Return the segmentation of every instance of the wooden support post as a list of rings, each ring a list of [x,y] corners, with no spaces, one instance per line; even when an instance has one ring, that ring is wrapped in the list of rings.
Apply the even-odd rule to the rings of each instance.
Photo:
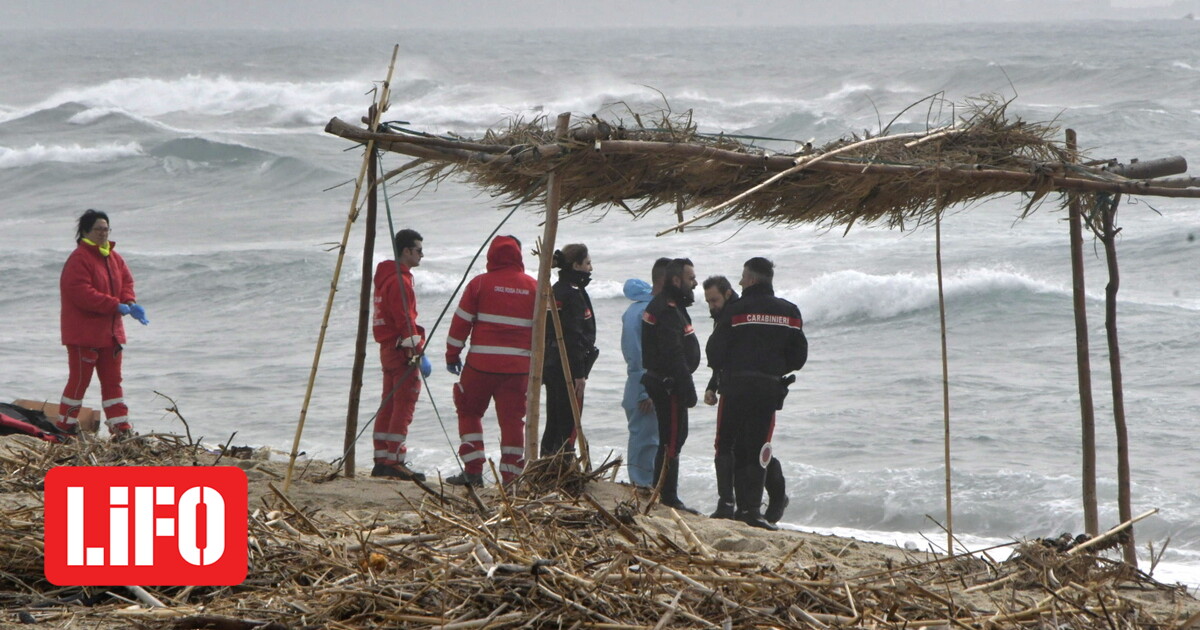
[[[568,398],[572,412],[582,471],[589,471],[591,467],[590,460],[590,450],[581,423],[581,401],[577,399],[574,384],[574,377],[570,368],[568,352],[564,341],[562,324],[557,308],[552,307],[548,309],[553,321],[557,346],[567,389]],[[548,300],[553,298],[548,295]]]
[[[355,477],[356,438],[367,343],[372,305],[373,268],[374,247],[376,234],[378,192],[377,187],[378,157],[377,152],[372,151],[368,158],[368,169],[367,180],[368,186],[367,211],[362,265],[358,325],[347,412],[343,452],[343,468],[345,476],[351,478]]]
[[[1082,227],[1083,220],[1081,203],[1077,195],[1069,194],[1069,207],[1070,242],[1077,355],[1077,369],[1080,395],[1082,440],[1082,489],[1085,532],[1091,536],[1099,535],[1098,508],[1096,490],[1096,463],[1094,406],[1092,392],[1084,275],[1084,263]],[[1066,134],[1066,147],[1072,159],[1076,159],[1077,139],[1074,129],[1067,129]]]
[[[946,522],[945,527],[947,538],[946,555],[950,556],[954,555],[953,516],[952,502],[951,467],[950,402],[949,396],[948,351],[941,246],[941,212],[935,218],[936,234],[936,265],[938,287],[943,387],[943,413]]]
[[[539,454],[539,431],[540,393],[543,376],[543,363],[545,348],[547,301],[550,285],[549,278],[557,230],[560,196],[555,174],[552,170],[547,177],[547,208],[543,235],[539,249],[538,288],[535,301],[534,324],[532,332],[529,383],[527,398],[527,417],[525,439],[525,459],[527,463],[536,460]],[[570,113],[562,113],[557,118],[556,136],[560,139],[566,135],[570,120]]]
[[[293,476],[295,461],[298,456],[300,439],[302,435],[319,365],[322,350],[343,261],[351,228],[358,215],[358,202],[366,172],[369,165],[369,156],[375,152],[374,140],[366,142],[364,159],[358,176],[337,258],[315,351],[306,391],[295,434],[287,468],[283,490],[285,494],[289,491]],[[398,52],[398,44],[394,48],[386,79],[380,91],[370,124],[370,129],[377,129],[380,116],[387,110],[390,85]]]
[[[1105,321],[1112,386],[1113,410],[1117,444],[1118,466],[1117,470],[1119,519],[1123,522],[1132,519],[1129,446],[1123,395],[1123,380],[1118,339],[1116,299],[1120,283],[1115,241],[1120,229],[1115,227],[1115,218],[1120,196],[1102,200],[1103,207],[1097,209],[1100,223],[1100,236],[1105,249],[1109,280],[1106,286],[1106,316]],[[1127,563],[1136,568],[1138,564],[1133,530],[1130,528],[1123,546],[1124,558]]]

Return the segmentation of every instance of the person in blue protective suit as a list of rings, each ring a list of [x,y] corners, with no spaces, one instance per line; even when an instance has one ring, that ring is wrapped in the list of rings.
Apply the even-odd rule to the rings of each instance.
[[[654,459],[659,445],[657,419],[652,400],[640,380],[645,371],[642,366],[641,318],[652,297],[660,291],[665,268],[671,259],[664,257],[654,263],[651,276],[652,284],[639,279],[627,279],[624,286],[624,295],[632,301],[622,316],[621,348],[627,367],[627,376],[622,403],[627,419],[629,434],[627,452],[627,468],[630,482],[637,486],[648,488],[654,485]]]

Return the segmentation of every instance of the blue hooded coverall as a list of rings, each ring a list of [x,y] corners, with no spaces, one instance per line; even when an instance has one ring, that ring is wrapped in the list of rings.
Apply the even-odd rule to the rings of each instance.
[[[654,460],[658,445],[658,425],[655,411],[643,412],[638,409],[639,403],[650,398],[640,380],[645,371],[642,366],[642,315],[653,296],[651,284],[639,279],[627,279],[624,285],[623,294],[633,302],[622,315],[621,348],[627,367],[627,377],[622,404],[628,420],[629,437],[627,453],[627,468],[630,481],[636,485],[649,487],[654,485]]]

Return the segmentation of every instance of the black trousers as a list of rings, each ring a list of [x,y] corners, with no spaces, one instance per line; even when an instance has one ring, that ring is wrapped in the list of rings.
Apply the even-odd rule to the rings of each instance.
[[[730,463],[726,466],[718,464],[719,470],[723,467],[731,475],[735,468],[733,452],[734,446],[738,441],[742,428],[737,419],[729,417],[726,396],[723,392],[719,399],[717,413],[717,424],[714,448],[716,461],[726,460]],[[765,483],[767,491],[772,497],[781,496],[785,489],[785,481],[783,477],[781,463],[773,455],[766,469]],[[772,409],[768,429],[768,437],[773,430],[776,410]]]
[[[741,469],[746,466],[757,465],[764,470],[772,457],[760,458],[773,430],[775,412],[779,403],[780,389],[778,382],[768,378],[749,377],[745,378],[728,378],[722,385],[723,398],[720,412],[721,416],[717,439],[717,455],[728,453],[733,457],[734,469]]]
[[[662,387],[647,384],[646,389],[654,405],[658,426],[660,451],[670,458],[677,458],[688,435],[688,408],[684,405],[680,395],[676,393],[669,393]]]
[[[546,412],[545,425],[539,448],[540,456],[548,456],[563,450],[574,452],[575,429],[574,418],[570,402],[568,387],[560,366],[548,366],[543,376],[546,395]]]
[[[659,432],[659,444],[655,459],[655,480],[656,486],[661,481],[660,501],[665,505],[675,507],[684,507],[678,495],[678,456],[688,436],[688,409],[680,393],[670,393],[657,382],[645,382],[647,392],[654,404]]]

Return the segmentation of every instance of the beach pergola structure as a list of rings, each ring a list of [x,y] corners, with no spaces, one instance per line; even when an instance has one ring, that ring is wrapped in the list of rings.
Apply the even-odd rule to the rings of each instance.
[[[377,183],[402,175],[418,185],[454,176],[489,192],[505,206],[529,205],[545,210],[544,234],[538,246],[540,259],[526,430],[526,459],[532,463],[537,455],[539,402],[547,313],[550,262],[559,217],[595,209],[616,210],[633,218],[664,209],[678,213],[678,224],[660,235],[702,222],[707,226],[729,220],[780,225],[811,224],[844,231],[859,223],[905,229],[933,224],[937,232],[937,265],[942,336],[947,552],[953,552],[950,480],[949,387],[940,247],[940,218],[946,210],[1012,194],[1019,199],[1018,218],[1024,218],[1053,196],[1069,216],[1083,451],[1083,503],[1087,533],[1099,535],[1095,483],[1095,439],[1083,273],[1083,230],[1090,230],[1104,245],[1109,274],[1106,292],[1106,325],[1118,451],[1119,515],[1123,522],[1133,521],[1116,315],[1119,277],[1116,254],[1116,214],[1122,195],[1200,198],[1200,178],[1166,177],[1186,172],[1186,161],[1177,157],[1125,164],[1090,158],[1079,151],[1072,129],[1063,134],[1054,124],[1026,122],[1008,112],[1009,100],[978,96],[949,109],[938,95],[927,100],[931,122],[921,132],[892,132],[890,123],[873,133],[843,137],[819,147],[807,145],[795,153],[773,153],[729,135],[702,133],[690,112],[629,112],[630,120],[604,120],[594,115],[511,120],[505,129],[490,130],[477,139],[429,134],[382,122],[392,70],[360,127],[334,117],[325,132],[365,145],[365,157],[345,233],[357,216],[363,173],[367,173],[368,240],[366,245],[358,354],[364,357]],[[374,162],[380,150],[415,158],[398,169],[380,175]],[[361,361],[356,361],[347,432],[347,450],[352,449],[357,410],[354,388],[361,386]],[[1125,561],[1136,564],[1132,534],[1125,545]],[[292,454],[295,458],[308,401],[306,396]],[[931,113],[953,111],[948,118]],[[684,209],[697,211],[684,220]],[[572,399],[578,429],[578,407]]]

